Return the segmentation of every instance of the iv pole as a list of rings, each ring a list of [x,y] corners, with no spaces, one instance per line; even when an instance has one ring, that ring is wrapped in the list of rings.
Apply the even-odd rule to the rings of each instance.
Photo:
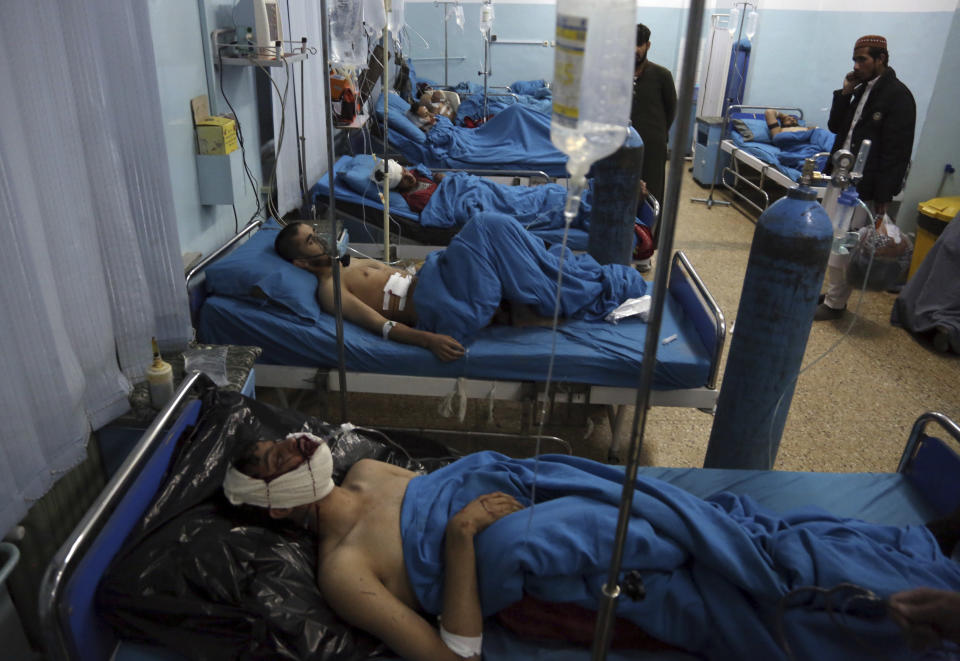
[[[340,396],[340,411],[341,423],[347,420],[345,356],[343,318],[341,294],[341,285],[340,260],[332,259],[332,267],[338,358],[338,365]],[[329,246],[331,251],[336,250],[337,242],[337,234],[335,209],[333,124],[331,104],[327,93],[325,110],[328,188],[330,192],[327,210],[327,218],[330,228]],[[327,0],[320,0],[320,14],[322,45],[321,54],[323,72],[330,72],[330,47]]]
[[[629,449],[628,459],[620,506],[613,554],[607,579],[603,586],[596,626],[592,654],[593,661],[603,661],[606,657],[612,635],[616,601],[622,591],[618,583],[638,468],[638,463],[649,405],[650,394],[659,339],[670,263],[670,259],[657,259],[651,307],[646,334]],[[672,149],[670,159],[670,166],[657,247],[657,255],[670,255],[673,250],[674,235],[684,161],[683,149]],[[690,7],[683,60],[678,107],[689,108],[692,104],[696,62],[703,19],[705,0],[693,0]],[[677,144],[684,144],[689,139],[687,122],[680,122],[677,134]]]
[[[720,166],[720,143],[726,138],[727,124],[727,115],[730,98],[724,98],[723,117],[723,124],[720,139],[717,145],[717,154],[711,179],[708,198],[691,198],[690,201],[694,203],[704,203],[709,210],[714,205],[732,206],[732,202],[723,200],[714,200],[714,194],[717,176]],[[731,52],[735,50],[741,41],[747,14],[746,7],[756,8],[752,2],[743,1],[734,3],[734,7],[738,5],[742,7],[738,20],[737,40],[734,42]],[[737,73],[736,59],[734,59],[734,73]],[[710,63],[708,61],[708,74]]]

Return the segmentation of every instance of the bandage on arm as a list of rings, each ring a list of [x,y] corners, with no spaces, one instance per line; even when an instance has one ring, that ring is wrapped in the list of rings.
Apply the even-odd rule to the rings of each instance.
[[[447,647],[459,657],[466,658],[480,656],[482,649],[482,635],[473,637],[462,636],[448,632],[441,623],[440,628],[440,635],[441,639]]]

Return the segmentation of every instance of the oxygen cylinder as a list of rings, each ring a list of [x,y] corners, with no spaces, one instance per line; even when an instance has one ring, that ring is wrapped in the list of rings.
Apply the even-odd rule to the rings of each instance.
[[[732,340],[704,465],[711,468],[769,469],[773,467],[808,338],[833,239],[833,228],[829,217],[816,200],[816,193],[808,186],[798,186],[768,208],[758,220],[751,248]]]

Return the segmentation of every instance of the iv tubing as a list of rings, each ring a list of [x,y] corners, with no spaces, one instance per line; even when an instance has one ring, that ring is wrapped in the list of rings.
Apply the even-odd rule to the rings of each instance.
[[[669,256],[673,250],[675,223],[680,193],[681,179],[684,168],[683,149],[674,149],[671,154],[669,171],[659,235],[652,301],[646,335],[625,477],[620,506],[614,549],[607,578],[602,590],[592,653],[592,661],[603,661],[606,657],[612,635],[616,601],[621,589],[617,583],[621,567],[638,466],[638,460],[645,426],[663,313],[670,262]],[[678,108],[690,108],[692,101],[696,61],[704,12],[705,0],[693,0],[690,6],[682,68]],[[681,122],[678,127],[676,144],[683,145],[689,139],[687,122]]]

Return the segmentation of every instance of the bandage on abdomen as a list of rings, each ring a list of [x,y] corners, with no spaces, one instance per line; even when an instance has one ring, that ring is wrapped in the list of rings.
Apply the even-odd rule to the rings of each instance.
[[[397,310],[404,311],[407,296],[412,280],[411,276],[398,273],[393,273],[384,286],[383,310],[390,310],[390,294],[400,297]]]

